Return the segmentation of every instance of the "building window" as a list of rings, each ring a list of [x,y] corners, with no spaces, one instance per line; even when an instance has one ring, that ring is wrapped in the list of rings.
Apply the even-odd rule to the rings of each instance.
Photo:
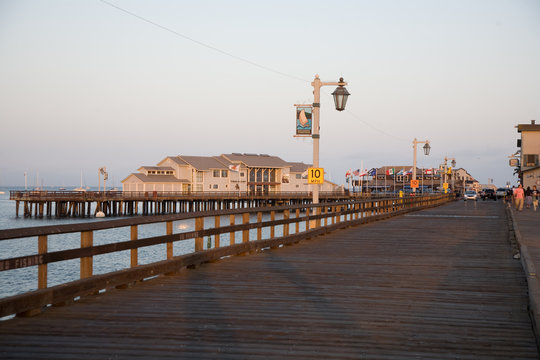
[[[531,167],[538,166],[538,154],[524,154],[524,162],[526,167]]]
[[[214,184],[213,187],[213,189],[218,189],[218,184]]]
[[[213,177],[220,177],[220,170],[213,170]]]
[[[245,173],[244,172],[240,172],[240,177],[244,177],[245,175]]]
[[[196,176],[196,181],[199,182],[203,182],[203,172],[199,171],[197,171]],[[202,192],[202,189],[201,190]]]
[[[227,178],[228,176],[228,171],[226,170],[221,170],[221,177],[223,178]]]
[[[300,179],[301,180],[302,178],[302,174],[296,174],[295,177],[296,179]]]

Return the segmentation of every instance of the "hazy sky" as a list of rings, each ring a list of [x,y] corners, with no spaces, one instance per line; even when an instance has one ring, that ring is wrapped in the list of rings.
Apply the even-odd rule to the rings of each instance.
[[[424,157],[419,146],[418,166],[437,167],[447,155],[483,184],[492,177],[498,187],[516,179],[507,157],[516,151],[517,124],[540,119],[540,0],[438,0],[268,1],[237,1],[107,0],[110,4],[97,0],[0,0],[0,185],[24,185],[24,171],[28,172],[28,182],[34,184],[37,172],[45,185],[78,185],[82,171],[86,185],[98,185],[98,167],[106,166],[115,185],[143,165],[153,165],[170,155],[216,155],[233,152],[272,154],[289,161],[312,162],[312,140],[295,138],[295,103],[313,103],[311,81],[317,73],[323,81],[336,81],[343,75],[351,95],[345,112],[338,112],[333,108],[332,87],[324,87],[321,102],[320,164],[335,183],[343,184],[346,170],[391,165],[412,165],[412,139],[431,140],[432,154]]]

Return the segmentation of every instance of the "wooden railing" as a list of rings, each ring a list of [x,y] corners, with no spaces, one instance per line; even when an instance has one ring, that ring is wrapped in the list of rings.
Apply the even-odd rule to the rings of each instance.
[[[151,199],[155,198],[160,199],[199,199],[234,198],[252,198],[256,197],[273,198],[305,198],[313,196],[310,192],[280,191],[267,192],[263,191],[158,191],[45,191],[47,190],[32,191],[12,190],[10,193],[10,199],[24,201],[40,200],[44,201],[48,199],[56,200],[89,199],[123,199],[127,200],[136,199]],[[323,197],[337,197],[349,196],[349,192],[345,191],[326,191],[319,194]]]
[[[215,261],[227,256],[243,254],[293,243],[337,229],[353,225],[381,219],[428,207],[436,206],[451,200],[446,194],[420,197],[373,199],[305,205],[265,207],[141,217],[86,223],[0,230],[0,240],[20,239],[20,246],[28,247],[27,241],[37,237],[38,253],[27,256],[0,259],[0,272],[37,265],[37,290],[0,299],[0,317],[14,314],[27,315],[39,313],[45,306],[70,302],[79,297],[104,291],[116,287],[123,287],[157,275],[176,273],[187,267],[192,267],[206,262]],[[47,264],[80,258],[80,279],[48,288]],[[93,258],[98,255],[130,250],[130,268],[105,274],[93,275]],[[81,248],[48,252],[48,237],[68,233],[80,233]],[[130,238],[123,241],[97,245],[93,245],[94,231],[130,227]],[[138,248],[165,243],[164,260],[139,266]],[[143,238],[138,238],[138,226],[153,223],[166,223],[166,235]],[[174,243],[194,238],[194,252],[178,256],[173,256]],[[195,222],[195,231],[173,233],[173,221],[191,220]],[[214,237],[214,248],[204,250],[204,237]],[[229,234],[229,244],[221,244],[221,234]],[[205,228],[204,220],[214,217],[213,226]],[[235,232],[241,232],[242,243],[235,243]],[[257,229],[256,238],[250,239],[250,229]],[[224,216],[229,219],[228,224],[220,224]],[[263,239],[262,229],[267,229],[268,237]],[[243,222],[236,225],[235,220],[238,215]],[[301,232],[299,224],[305,222],[305,230]],[[263,221],[263,213],[267,214],[268,220]],[[276,227],[279,227],[280,236],[276,236]],[[290,225],[295,225],[294,231]]]

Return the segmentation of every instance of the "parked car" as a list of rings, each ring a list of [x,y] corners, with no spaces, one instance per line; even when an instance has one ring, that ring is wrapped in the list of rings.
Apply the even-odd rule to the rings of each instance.
[[[469,200],[473,200],[477,201],[478,199],[478,194],[476,191],[472,190],[466,190],[464,196],[464,201]]]
[[[484,189],[482,194],[482,198],[483,200],[490,199],[496,200],[496,194],[494,189]]]
[[[496,191],[496,196],[499,200],[499,198],[504,198],[506,196],[507,190],[504,188],[498,188]]]

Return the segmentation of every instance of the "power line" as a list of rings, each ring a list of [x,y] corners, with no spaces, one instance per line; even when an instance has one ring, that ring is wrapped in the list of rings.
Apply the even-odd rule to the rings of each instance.
[[[359,116],[351,112],[350,110],[346,109],[345,111],[350,115],[363,123],[367,125],[373,129],[381,133],[398,140],[403,141],[409,141],[405,139],[404,138],[398,137],[383,130],[378,128],[364,120]]]
[[[233,54],[215,47],[207,44],[185,35],[167,27],[157,23],[123,8],[116,5],[105,0],[98,0],[103,3],[124,13],[173,34],[174,35],[197,44],[219,53],[263,70],[296,80],[309,83],[311,81],[289,74],[280,71],[257,63],[245,58]],[[350,115],[377,131],[391,137],[403,141],[407,141],[404,139],[393,135],[372,125],[349,110],[346,110]]]
[[[177,36],[190,41],[214,51],[232,58],[236,60],[240,61],[267,71],[271,72],[287,77],[304,82],[309,82],[309,81],[296,76],[285,73],[260,64],[254,62],[245,58],[235,55],[215,47],[207,44],[185,35],[167,27],[150,20],[132,12],[118,6],[114,4],[104,0],[98,0],[103,3],[120,11],[152,25],[166,31],[171,33]]]

